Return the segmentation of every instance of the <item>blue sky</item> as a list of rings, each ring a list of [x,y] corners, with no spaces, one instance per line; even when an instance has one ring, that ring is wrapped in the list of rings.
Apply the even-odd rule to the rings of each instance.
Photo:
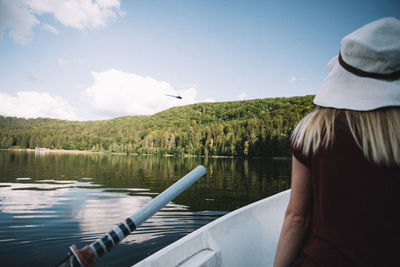
[[[67,1],[57,0],[0,0],[0,29],[2,36],[0,43],[0,115],[23,117],[46,117],[77,120],[89,120],[106,119],[128,115],[151,114],[173,106],[202,102],[221,101],[314,94],[327,73],[327,62],[339,52],[341,38],[362,26],[379,18],[390,16],[400,18],[400,0],[316,1],[220,1],[192,0],[182,1],[162,0],[158,1],[80,0]],[[182,100],[171,98],[165,94],[182,95]]]

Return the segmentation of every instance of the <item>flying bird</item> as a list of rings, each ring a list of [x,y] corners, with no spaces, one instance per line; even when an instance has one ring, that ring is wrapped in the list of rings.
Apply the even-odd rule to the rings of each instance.
[[[182,98],[179,94],[178,96],[174,95],[167,95],[169,94],[165,95],[168,96],[173,97],[178,99],[182,99]]]

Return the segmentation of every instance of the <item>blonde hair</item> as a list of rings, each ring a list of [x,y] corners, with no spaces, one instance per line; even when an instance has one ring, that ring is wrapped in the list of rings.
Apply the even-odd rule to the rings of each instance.
[[[344,112],[348,126],[356,143],[368,160],[378,165],[400,165],[400,108],[388,108],[371,111],[360,111],[340,110],[329,108],[319,107],[300,121],[292,135],[292,142],[295,147],[301,147],[303,154],[307,155],[310,153],[315,154],[320,147],[327,148],[333,143],[334,137],[334,127],[335,119],[339,112]]]

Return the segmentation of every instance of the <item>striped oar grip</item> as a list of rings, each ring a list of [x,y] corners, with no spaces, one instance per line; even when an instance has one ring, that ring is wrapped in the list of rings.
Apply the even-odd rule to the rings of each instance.
[[[137,228],[133,220],[129,216],[126,220],[115,226],[112,230],[107,233],[101,238],[97,240],[91,244],[89,246],[94,253],[97,259],[101,257],[106,253],[111,251],[111,249],[115,246],[133,231]]]

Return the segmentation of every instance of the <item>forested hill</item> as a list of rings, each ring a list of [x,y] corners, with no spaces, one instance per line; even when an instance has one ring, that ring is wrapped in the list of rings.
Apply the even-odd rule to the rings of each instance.
[[[285,145],[295,126],[302,117],[315,108],[312,102],[313,96],[309,96],[282,98],[271,98],[230,102],[202,103],[178,107],[174,107],[150,116],[130,116],[101,121],[68,121],[42,118],[34,119],[25,119],[0,116],[0,148],[16,147],[23,148],[31,148],[40,147],[45,148],[70,149],[151,154],[169,154],[180,155],[184,154],[226,156],[285,156],[289,154]]]

